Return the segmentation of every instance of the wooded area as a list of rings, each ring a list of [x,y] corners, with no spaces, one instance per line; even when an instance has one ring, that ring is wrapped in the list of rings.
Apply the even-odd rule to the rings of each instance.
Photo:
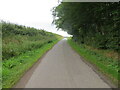
[[[119,39],[120,39],[119,35],[120,15],[120,3],[118,2],[108,2],[104,3],[98,2],[85,3],[81,2],[77,3],[73,2],[62,2],[62,3],[53,9],[53,13],[54,19],[53,23],[55,24],[57,28],[61,29],[68,32],[69,34],[73,35],[73,39],[79,43],[80,43],[92,46],[93,47],[101,49],[111,49],[116,51],[120,51],[118,45],[120,45]]]

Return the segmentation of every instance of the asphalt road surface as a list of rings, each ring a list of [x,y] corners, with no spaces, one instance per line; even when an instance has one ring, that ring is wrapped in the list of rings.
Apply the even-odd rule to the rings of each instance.
[[[59,42],[49,51],[47,53],[41,60],[41,61],[35,68],[35,69],[28,72],[27,72],[28,74],[24,76],[23,77],[18,83],[15,87],[18,88],[24,87],[25,88],[110,88],[110,86],[101,79],[99,75],[95,72],[94,71],[94,70],[81,60],[81,57],[67,44],[67,40],[65,39],[64,39]],[[33,73],[30,73],[31,72]],[[27,79],[29,80],[26,80]]]

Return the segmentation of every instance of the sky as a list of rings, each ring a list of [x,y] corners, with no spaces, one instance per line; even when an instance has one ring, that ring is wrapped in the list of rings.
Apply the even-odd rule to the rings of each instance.
[[[53,20],[52,11],[51,13],[52,8],[58,5],[58,0],[0,0],[0,19],[6,21],[22,25],[33,27],[40,29],[43,29],[47,31],[59,34],[65,36],[70,36],[67,34],[68,33],[60,30],[56,30],[58,29],[54,27],[56,26],[51,24]]]

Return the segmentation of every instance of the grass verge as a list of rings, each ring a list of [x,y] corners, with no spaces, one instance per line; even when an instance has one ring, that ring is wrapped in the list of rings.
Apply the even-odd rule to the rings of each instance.
[[[32,67],[33,64],[38,61],[39,58],[41,57],[56,44],[59,40],[56,40],[52,42],[47,44],[43,45],[41,48],[26,52],[27,53],[24,53],[17,57],[9,59],[10,60],[6,60],[2,63],[3,65],[3,70],[2,68],[3,72],[2,70],[3,77],[2,77],[3,79],[2,88],[11,88],[14,84],[18,82],[18,81],[27,70],[31,67]]]
[[[92,64],[96,66],[94,67],[97,67],[97,69],[110,79],[117,87],[118,85],[118,81],[120,81],[120,79],[118,77],[120,74],[118,73],[119,69],[118,61],[117,60],[113,60],[112,58],[105,57],[105,56],[97,52],[93,51],[86,47],[84,46],[86,45],[80,45],[75,42],[71,39],[68,39],[68,42],[72,48],[86,60]]]

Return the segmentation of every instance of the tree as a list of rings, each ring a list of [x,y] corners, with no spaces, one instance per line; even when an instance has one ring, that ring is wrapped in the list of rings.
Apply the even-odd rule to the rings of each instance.
[[[54,18],[53,22],[59,30],[60,29],[61,29],[68,32],[69,34],[73,35],[73,39],[80,43],[82,43],[93,46],[97,48],[108,49],[118,50],[118,44],[119,36],[118,34],[119,30],[118,26],[120,23],[120,3],[116,2],[108,2],[102,3],[98,2],[88,3],[78,2],[80,3],[72,2],[62,2],[62,3],[53,9],[53,14]]]

